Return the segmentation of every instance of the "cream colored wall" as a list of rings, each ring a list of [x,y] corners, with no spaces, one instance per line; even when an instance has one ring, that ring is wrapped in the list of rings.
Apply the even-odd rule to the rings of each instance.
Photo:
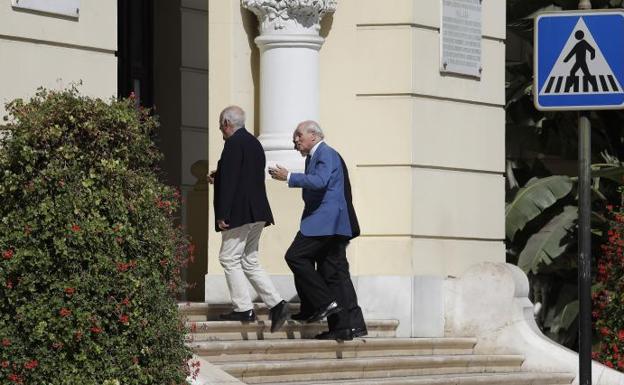
[[[440,0],[339,0],[336,14],[323,20],[321,34],[327,38],[320,52],[321,88],[321,122],[327,141],[343,154],[351,172],[354,200],[363,233],[349,248],[353,275],[459,275],[470,265],[484,261],[504,261],[504,71],[505,3],[498,0],[483,0],[483,72],[481,80],[441,75],[439,71],[439,34]],[[210,2],[209,43],[210,58],[209,85],[210,165],[215,166],[222,147],[217,121],[220,109],[229,104],[240,104],[250,115],[248,127],[256,129],[253,114],[257,112],[257,49],[242,32],[246,30],[256,36],[254,16],[241,8],[238,0]],[[270,180],[267,186],[277,225],[266,230],[260,247],[264,262],[270,273],[289,272],[282,258],[296,231],[301,210],[300,192]],[[209,273],[220,273],[217,257],[220,239],[211,228]]]
[[[42,86],[52,89],[62,89],[74,82],[82,80],[83,84],[79,91],[87,95],[108,98],[116,95],[117,85],[117,60],[114,53],[117,48],[117,0],[82,0],[79,19],[73,19],[12,9],[10,1],[0,3],[0,50],[3,59],[0,63],[0,115],[5,115],[4,104],[15,98],[25,98],[33,95],[38,86]]]
[[[356,241],[357,253],[355,270],[358,275],[377,274],[383,264],[384,274],[417,275],[459,275],[470,265],[483,261],[504,261],[504,68],[505,6],[503,1],[483,0],[482,78],[478,80],[439,74],[439,37],[440,1],[391,1],[357,0],[340,4],[344,12],[345,4],[350,4],[357,19],[355,49],[356,104],[354,124],[358,131],[354,139],[357,154],[355,158],[357,206],[364,235]],[[382,251],[390,248],[397,251],[391,254]],[[385,264],[392,258],[392,269]]]

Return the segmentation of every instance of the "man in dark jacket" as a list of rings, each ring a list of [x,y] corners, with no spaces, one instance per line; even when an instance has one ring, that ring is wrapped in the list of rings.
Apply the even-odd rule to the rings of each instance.
[[[288,316],[287,304],[279,294],[268,276],[258,262],[258,246],[261,233],[264,227],[274,222],[265,189],[265,154],[260,142],[244,128],[245,114],[239,106],[229,106],[220,113],[219,124],[225,143],[216,171],[210,173],[209,182],[214,184],[214,207],[216,232],[222,232],[222,242],[219,259],[224,271],[234,308],[232,312],[220,316],[223,320],[252,321],[256,319],[246,281],[250,282],[270,310],[272,322],[271,332],[275,332],[283,325]]]

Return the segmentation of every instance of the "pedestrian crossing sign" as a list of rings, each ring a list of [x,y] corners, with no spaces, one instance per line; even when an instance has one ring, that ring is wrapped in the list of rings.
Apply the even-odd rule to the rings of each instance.
[[[624,34],[624,10],[609,10],[607,11],[572,12],[545,13],[538,16],[535,21],[534,62],[534,85],[533,89],[535,105],[540,110],[581,110],[620,109],[624,108],[624,48],[621,38]]]

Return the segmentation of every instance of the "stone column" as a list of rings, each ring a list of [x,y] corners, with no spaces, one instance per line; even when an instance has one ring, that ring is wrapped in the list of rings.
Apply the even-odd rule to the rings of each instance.
[[[335,11],[338,0],[241,0],[242,5],[256,14],[260,22],[259,29],[260,35],[255,39],[260,51],[260,134],[259,139],[265,149],[268,165],[278,163],[292,170],[302,171],[305,163],[299,153],[293,150],[292,135],[297,123],[304,120],[319,120],[319,52],[324,40],[319,34],[321,20],[324,15]]]

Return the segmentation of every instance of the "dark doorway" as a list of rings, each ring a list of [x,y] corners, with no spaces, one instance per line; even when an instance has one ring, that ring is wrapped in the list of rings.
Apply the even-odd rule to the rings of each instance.
[[[118,97],[127,97],[133,91],[140,104],[146,107],[152,107],[154,99],[153,86],[153,0],[118,0]]]

